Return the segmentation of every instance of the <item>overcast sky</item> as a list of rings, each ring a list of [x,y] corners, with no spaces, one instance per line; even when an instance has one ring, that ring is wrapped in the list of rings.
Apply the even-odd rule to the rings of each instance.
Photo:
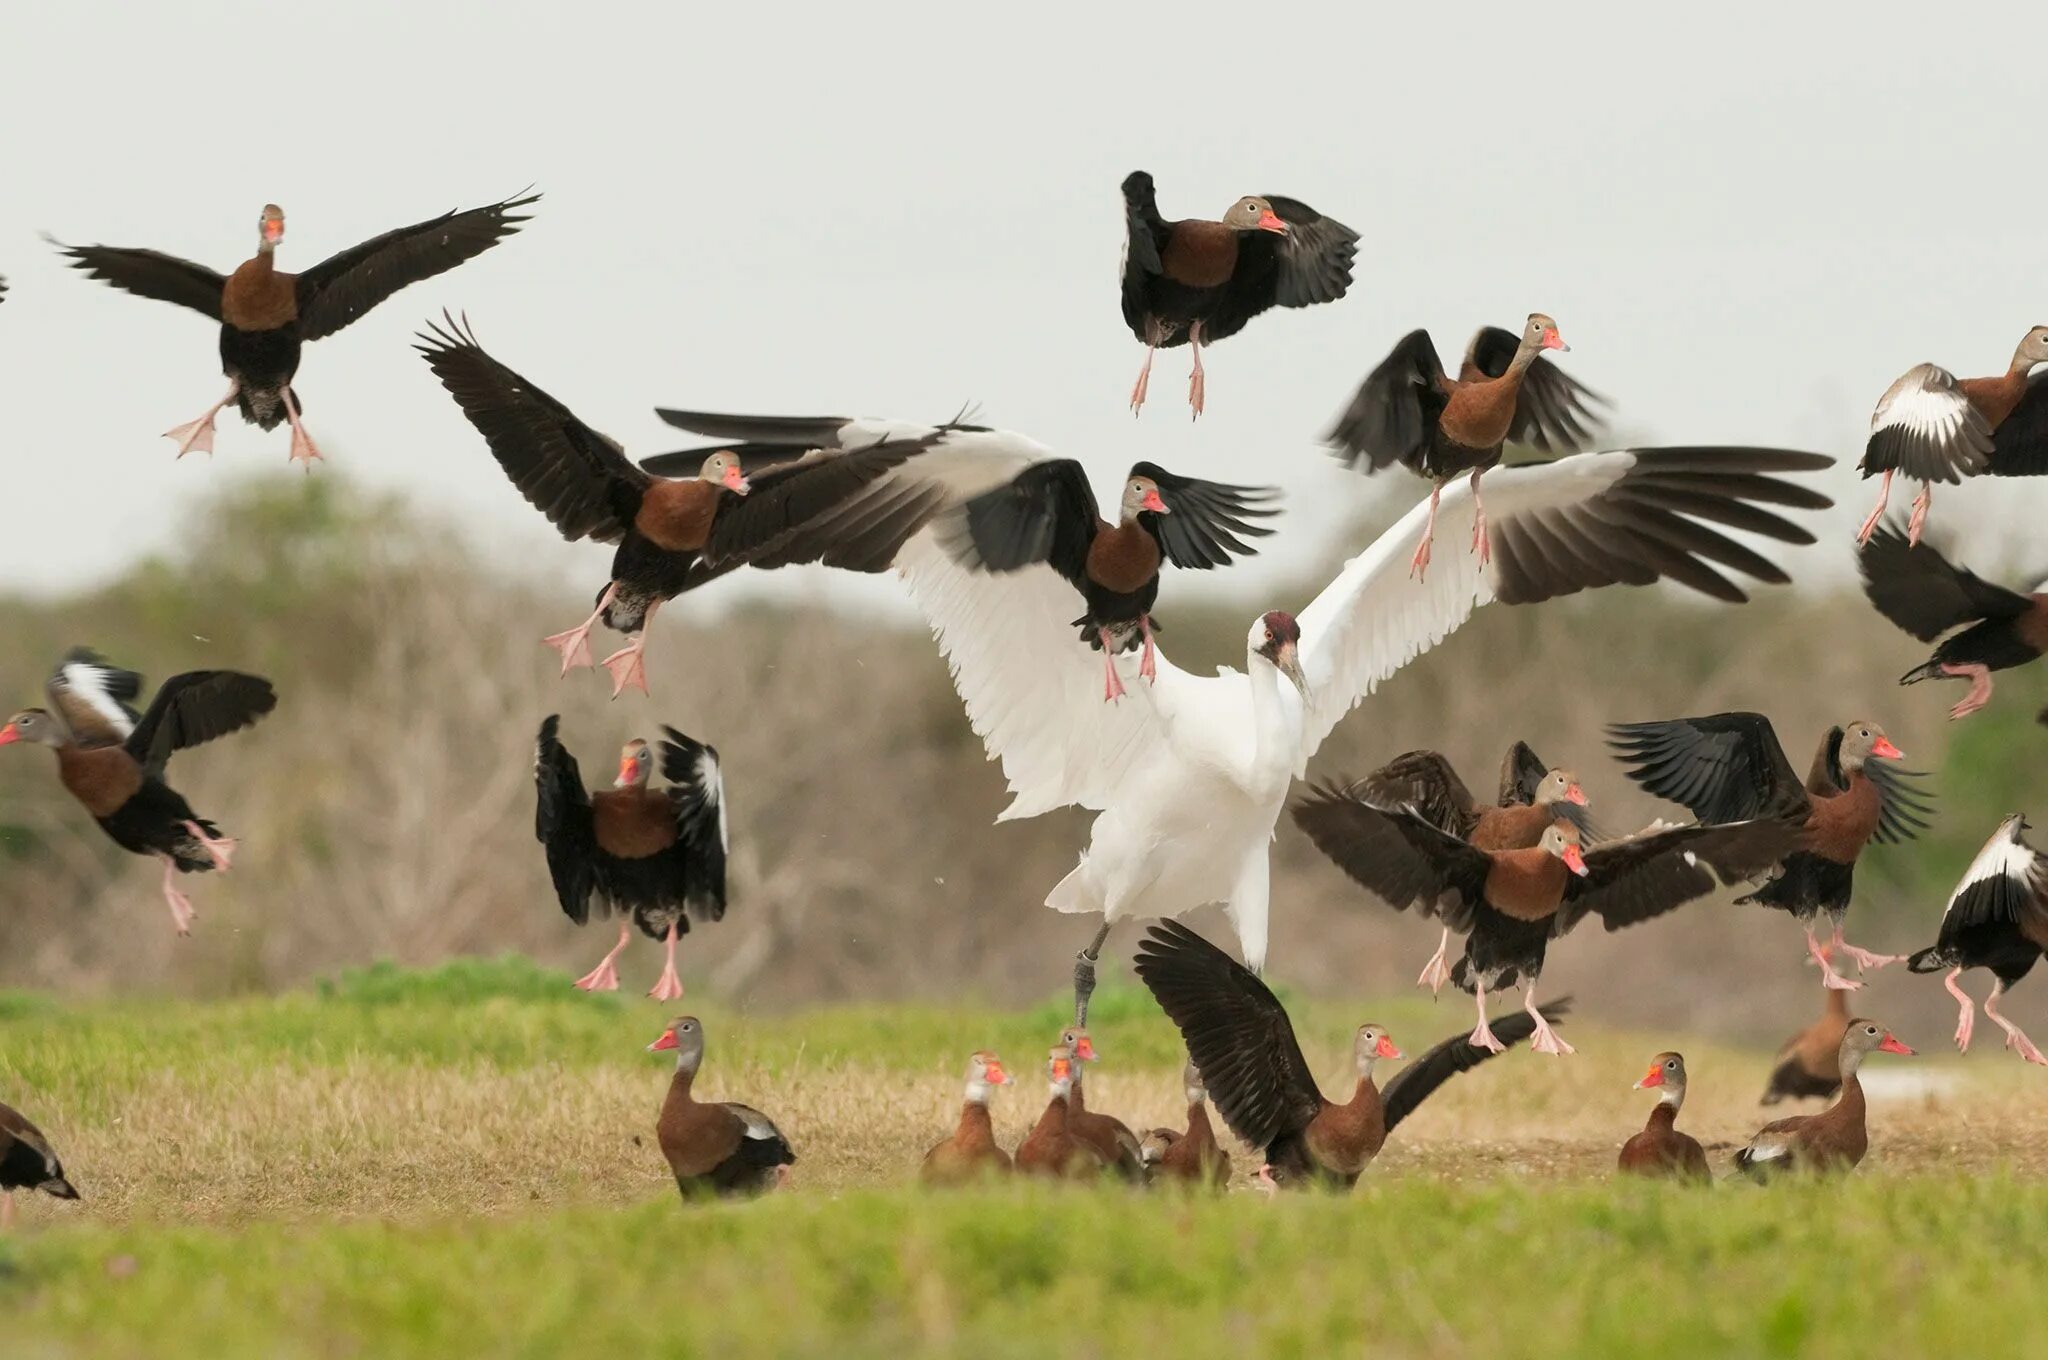
[[[676,445],[651,406],[945,416],[964,403],[1086,461],[1102,487],[1133,460],[1288,489],[1289,539],[1234,576],[1243,590],[1318,553],[1373,489],[1334,467],[1315,440],[1360,377],[1407,328],[1427,325],[1453,355],[1475,325],[1550,311],[1574,349],[1562,362],[1617,401],[1621,428],[1660,442],[1789,443],[1856,457],[1873,401],[1905,367],[1930,358],[1968,375],[2000,371],[2027,326],[2048,319],[2048,179],[2038,168],[2048,7],[2001,3],[1983,23],[1921,4],[1668,6],[1538,3],[1495,9],[1343,4],[1029,7],[494,3],[489,5],[187,3],[144,6],[14,5],[6,20],[7,191],[0,199],[0,367],[11,413],[0,587],[45,590],[94,581],[177,535],[177,508],[230,476],[287,477],[287,437],[223,418],[216,457],[176,460],[160,432],[197,414],[223,390],[210,323],[71,275],[37,236],[160,248],[225,269],[249,255],[265,200],[289,212],[282,264],[296,270],[384,229],[537,185],[547,195],[525,233],[308,349],[297,386],[332,469],[413,493],[589,592],[603,579],[607,549],[562,545],[511,488],[407,342],[441,306],[467,310],[484,345],[640,455]],[[1209,353],[1208,415],[1188,422],[1185,349],[1161,355],[1142,420],[1124,411],[1141,352],[1118,316],[1119,179],[1151,169],[1167,216],[1214,216],[1244,192],[1288,193],[1363,234],[1352,293],[1334,306],[1267,315]],[[1939,496],[1936,526],[1997,498],[2008,517],[2048,508],[2048,483]],[[1843,471],[1829,489],[1854,503],[1801,571],[1841,570],[1868,485]]]

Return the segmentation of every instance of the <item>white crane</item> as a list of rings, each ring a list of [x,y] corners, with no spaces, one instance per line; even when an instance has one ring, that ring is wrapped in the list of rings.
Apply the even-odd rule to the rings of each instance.
[[[1341,718],[1393,673],[1444,638],[1484,602],[1531,603],[1597,586],[1671,579],[1733,604],[1747,598],[1715,565],[1781,584],[1784,571],[1716,526],[1801,545],[1813,535],[1758,503],[1819,510],[1832,501],[1773,474],[1816,471],[1832,464],[1826,455],[1779,449],[1674,448],[1590,453],[1495,470],[1486,481],[1490,562],[1464,550],[1437,561],[1425,581],[1411,578],[1408,566],[1431,507],[1423,501],[1356,557],[1297,615],[1266,611],[1247,630],[1245,669],[1198,677],[1158,653],[1156,682],[1140,681],[1133,656],[1116,660],[1131,697],[1105,703],[1100,658],[1074,638],[1075,589],[1045,566],[996,575],[963,566],[943,546],[949,525],[926,527],[902,542],[895,564],[936,637],[972,725],[1016,795],[998,820],[1031,817],[1068,804],[1099,811],[1077,866],[1048,892],[1048,907],[1105,918],[1075,964],[1076,1018],[1084,1022],[1100,950],[1115,922],[1127,916],[1172,917],[1212,902],[1224,904],[1250,968],[1262,971],[1268,942],[1268,850],[1290,786]],[[1046,450],[1009,432],[963,428],[879,482],[877,494],[844,512],[905,528],[910,507],[945,519],[962,497],[1001,483]],[[769,426],[747,418],[663,413],[688,429],[759,444],[781,436],[835,447],[933,432],[903,423],[822,418]],[[1458,543],[1471,535],[1475,508],[1468,484],[1444,488],[1435,513],[1438,537]]]

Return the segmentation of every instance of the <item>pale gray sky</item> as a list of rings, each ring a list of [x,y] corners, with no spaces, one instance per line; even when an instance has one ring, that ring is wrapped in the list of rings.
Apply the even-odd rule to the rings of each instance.
[[[223,388],[208,322],[71,275],[37,236],[156,247],[227,269],[247,255],[266,199],[288,209],[285,267],[301,268],[380,230],[537,184],[547,195],[524,234],[309,349],[298,385],[332,468],[413,493],[589,591],[602,579],[608,550],[553,542],[409,347],[410,332],[443,305],[468,311],[485,346],[641,454],[675,446],[651,406],[946,416],[964,401],[1089,463],[1101,486],[1133,459],[1288,489],[1290,541],[1231,576],[1244,590],[1316,553],[1371,489],[1333,467],[1314,438],[1399,333],[1424,324],[1453,352],[1475,325],[1548,310],[1571,342],[1570,369],[1617,400],[1622,428],[1664,442],[1791,442],[1855,458],[1872,403],[1896,374],[1926,358],[1971,374],[1998,371],[2025,328],[2048,317],[2048,178],[2037,170],[2048,6],[1972,6],[1532,4],[1497,9],[1342,4],[1031,7],[1028,22],[954,5],[771,6],[356,3],[326,6],[191,1],[147,7],[15,6],[6,23],[7,194],[0,198],[0,365],[13,418],[0,587],[46,589],[89,582],[177,536],[176,507],[229,476],[287,477],[287,437],[223,419],[216,458],[176,461],[160,432],[199,413]],[[1364,235],[1351,296],[1310,312],[1270,314],[1210,353],[1209,415],[1191,427],[1183,402],[1186,351],[1163,354],[1142,420],[1122,406],[1142,353],[1118,317],[1119,179],[1138,166],[1154,172],[1167,215],[1214,215],[1246,191],[1289,193]],[[1855,503],[1800,570],[1839,571],[1868,486],[1844,471],[1829,489]],[[1937,526],[1968,502],[2039,513],[2048,485],[2006,484],[1937,498]]]

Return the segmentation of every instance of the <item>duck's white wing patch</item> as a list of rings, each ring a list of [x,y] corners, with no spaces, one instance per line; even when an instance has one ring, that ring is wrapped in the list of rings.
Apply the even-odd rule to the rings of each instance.
[[[86,649],[74,649],[54,671],[46,685],[48,696],[76,740],[87,747],[123,744],[136,728],[140,715],[128,702],[139,698],[142,678],[136,673],[116,668]]]
[[[706,800],[715,807],[721,847],[730,853],[728,816],[722,777],[722,769],[713,749],[708,746],[699,754],[696,771],[697,781]]]
[[[774,1123],[762,1112],[737,1102],[727,1102],[725,1107],[740,1119],[744,1128],[745,1137],[758,1140],[782,1139],[783,1135]]]
[[[1865,475],[1894,470],[1918,480],[1953,483],[1985,469],[1992,451],[1992,431],[1982,415],[1969,403],[1952,373],[1933,364],[1921,364],[1908,371],[1889,388],[1876,406],[1862,466]]]

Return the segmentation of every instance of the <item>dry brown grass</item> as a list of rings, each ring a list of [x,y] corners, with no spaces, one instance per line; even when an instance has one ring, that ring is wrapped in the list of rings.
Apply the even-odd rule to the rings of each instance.
[[[671,1193],[651,1129],[670,1071],[665,1062],[497,1067],[412,1063],[357,1054],[328,1062],[217,1063],[188,1057],[159,1072],[141,1049],[116,1079],[125,1094],[99,1113],[105,1102],[59,1088],[13,1097],[38,1113],[87,1196],[81,1205],[25,1200],[29,1221],[203,1221],[497,1215],[572,1204],[626,1205]],[[1370,1177],[1459,1180],[1606,1178],[1621,1140],[1640,1126],[1651,1099],[1628,1085],[1668,1038],[1573,1026],[1580,1054],[1558,1061],[1518,1051],[1448,1084],[1393,1135]],[[780,1042],[765,1060],[712,1060],[699,1090],[769,1110],[798,1149],[797,1186],[808,1195],[910,1183],[925,1148],[948,1132],[959,1107],[956,1061],[816,1064]],[[2043,1108],[2042,1075],[1989,1050],[1970,1059],[1873,1060],[1870,1176],[2048,1170],[2048,1157],[2034,1131]],[[1819,1103],[1763,1111],[1754,1103],[1770,1065],[1763,1054],[1687,1041],[1695,1087],[1681,1125],[1710,1146],[1717,1168],[1764,1119]],[[1175,1068],[1123,1069],[1109,1061],[1088,1077],[1090,1103],[1140,1128],[1182,1121]],[[999,1138],[1014,1147],[1043,1107],[1043,1083],[1027,1071],[995,1104]],[[1310,1050],[1329,1091],[1340,1089],[1344,1055],[1336,1030]],[[1402,1040],[1413,1052],[1435,1035],[1426,1023],[1411,1022]],[[1241,1186],[1257,1159],[1232,1143]],[[22,1086],[0,1057],[0,1078],[11,1093]],[[808,1020],[821,1031],[844,1021],[824,1013]]]

